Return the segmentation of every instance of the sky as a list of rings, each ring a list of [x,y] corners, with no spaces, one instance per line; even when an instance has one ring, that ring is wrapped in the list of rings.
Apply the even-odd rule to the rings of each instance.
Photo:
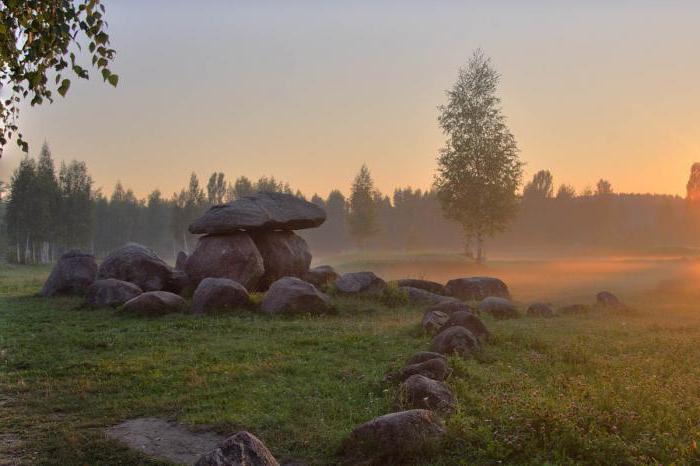
[[[511,1],[258,1],[106,0],[110,36],[118,55],[112,69],[121,77],[117,89],[103,83],[95,72],[91,81],[74,80],[68,96],[50,105],[23,109],[21,124],[35,154],[46,140],[57,160],[85,160],[97,186],[108,194],[118,179],[142,197],[156,187],[168,195],[186,185],[193,170],[204,180],[212,171],[224,171],[227,177],[273,175],[308,195],[338,188],[348,193],[352,179],[364,162],[369,166],[378,189],[390,195],[396,187],[430,188],[435,170],[435,158],[445,139],[437,124],[437,108],[474,49],[482,48],[502,75],[499,94],[508,123],[519,144],[527,178],[540,168],[552,171],[556,183],[570,183],[579,191],[605,177],[617,192],[684,193],[691,164],[700,159],[700,2],[667,0]],[[14,146],[0,160],[0,179],[7,180],[22,155]]]

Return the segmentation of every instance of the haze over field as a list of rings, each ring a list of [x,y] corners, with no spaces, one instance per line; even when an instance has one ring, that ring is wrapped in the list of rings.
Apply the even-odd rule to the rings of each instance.
[[[558,2],[554,1],[454,2],[282,2],[107,1],[112,46],[119,52],[112,68],[121,76],[119,87],[107,90],[98,80],[74,81],[68,99],[24,111],[22,125],[35,155],[47,139],[57,160],[84,159],[98,187],[108,194],[120,179],[140,197],[158,187],[166,196],[183,186],[194,169],[203,176],[216,170],[227,173],[228,177],[272,175],[289,182],[308,196],[316,192],[325,196],[332,188],[348,189],[351,178],[363,162],[370,164],[378,189],[388,194],[397,186],[430,187],[437,153],[445,140],[436,123],[437,109],[459,66],[477,46],[490,55],[503,77],[500,90],[508,123],[519,143],[527,177],[543,167],[579,190],[601,178],[610,179],[618,192],[646,192],[682,194],[690,165],[700,157],[700,62],[696,59],[699,34],[700,3],[689,1]],[[21,157],[14,146],[0,161],[0,179],[7,180]]]

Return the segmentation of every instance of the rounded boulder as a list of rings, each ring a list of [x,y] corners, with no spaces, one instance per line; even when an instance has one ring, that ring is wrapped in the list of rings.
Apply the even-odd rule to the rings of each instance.
[[[311,284],[295,277],[283,277],[272,284],[266,293],[261,304],[261,309],[266,313],[272,315],[279,315],[305,313],[320,314],[332,311],[332,306],[330,302],[330,298]]]
[[[271,283],[283,277],[291,276],[292,277],[303,278],[309,270],[312,257],[306,241],[292,231],[279,230],[275,231],[264,231],[251,233],[251,237],[263,259],[264,273],[258,284],[258,289],[267,289]]]
[[[243,308],[250,306],[250,300],[248,292],[241,284],[226,278],[218,278],[208,277],[201,281],[197,287],[194,293],[190,312],[194,314],[204,314],[219,311],[228,311]]]
[[[88,289],[85,302],[88,307],[117,307],[122,305],[143,293],[142,289],[132,283],[120,280],[110,278],[95,281]]]
[[[72,250],[63,254],[57,262],[47,280],[43,286],[40,294],[45,297],[50,297],[60,295],[84,295],[95,280],[97,273],[98,267],[94,256],[77,250]]]
[[[157,317],[172,313],[181,313],[187,311],[187,302],[181,297],[173,293],[162,291],[150,291],[142,294],[130,300],[123,305],[122,311],[126,313],[138,315],[146,317]]]

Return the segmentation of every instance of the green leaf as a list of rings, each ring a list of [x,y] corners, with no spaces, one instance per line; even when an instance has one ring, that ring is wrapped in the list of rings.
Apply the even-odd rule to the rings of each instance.
[[[115,87],[117,86],[119,78],[119,76],[115,74],[111,74],[107,79],[110,84]]]
[[[60,86],[57,90],[59,94],[64,98],[69,88],[71,83],[69,79],[63,79],[63,80]]]

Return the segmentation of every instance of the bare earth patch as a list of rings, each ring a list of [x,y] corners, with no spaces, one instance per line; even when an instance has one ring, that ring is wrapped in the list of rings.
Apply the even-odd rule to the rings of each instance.
[[[110,438],[118,441],[149,456],[170,461],[179,464],[194,464],[201,455],[215,448],[226,437],[210,431],[193,432],[181,424],[157,418],[138,418],[126,421],[118,425],[105,429],[105,434]]]

